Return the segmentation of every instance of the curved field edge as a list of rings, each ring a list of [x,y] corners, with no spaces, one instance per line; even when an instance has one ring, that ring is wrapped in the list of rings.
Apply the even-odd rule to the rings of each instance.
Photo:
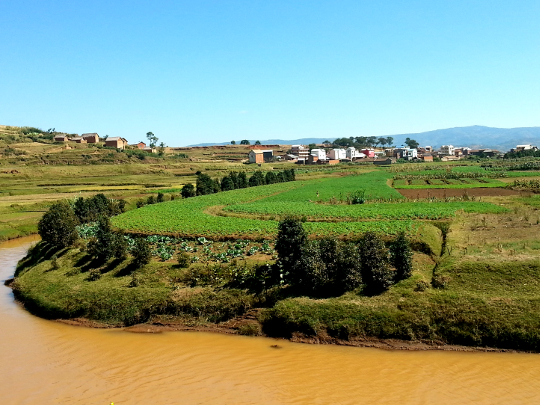
[[[371,172],[363,175],[355,175],[337,178],[326,178],[269,185],[235,190],[163,203],[150,205],[130,211],[112,219],[113,225],[129,233],[148,234],[162,234],[183,237],[204,237],[216,240],[243,238],[248,239],[265,239],[273,238],[277,232],[278,221],[232,216],[211,215],[212,208],[217,207],[242,211],[248,211],[257,207],[265,214],[276,214],[263,207],[290,207],[281,211],[276,215],[310,215],[317,216],[316,222],[308,222],[304,225],[311,235],[345,235],[349,237],[357,236],[369,230],[394,235],[402,230],[410,234],[416,232],[419,225],[414,220],[421,218],[426,219],[438,219],[453,216],[456,210],[461,209],[473,212],[504,212],[505,209],[489,203],[435,203],[417,208],[409,203],[395,204],[366,204],[365,208],[357,206],[312,204],[309,200],[317,198],[322,202],[336,197],[345,198],[344,194],[358,190],[369,190],[372,197],[393,199],[404,202],[404,197],[386,184],[390,174],[383,172]],[[385,219],[380,221],[359,222],[362,219]],[[321,222],[321,218],[330,218],[329,223]],[[310,210],[316,211],[311,215]]]

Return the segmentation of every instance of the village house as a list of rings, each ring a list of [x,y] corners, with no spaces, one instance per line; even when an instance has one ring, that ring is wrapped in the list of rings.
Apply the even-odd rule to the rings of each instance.
[[[128,143],[126,139],[121,137],[108,137],[105,141],[105,146],[108,147],[113,147],[119,149],[125,149],[125,148]]]
[[[310,155],[313,156],[317,157],[317,160],[326,160],[327,158],[325,149],[313,149],[310,151]]]
[[[71,141],[76,143],[85,144],[88,142],[83,138],[79,136],[71,138]]]
[[[86,140],[87,143],[98,143],[100,138],[99,139],[99,135],[96,133],[85,133],[81,135],[82,138]]]
[[[357,150],[353,147],[348,147],[346,150],[346,157],[351,160],[351,161],[356,159],[365,158],[366,156],[365,154]]]
[[[434,155],[428,154],[424,154],[422,157],[423,161],[426,162],[432,162],[434,161],[433,156]]]
[[[138,149],[143,150],[146,148],[146,144],[143,142],[139,142],[139,143],[132,145],[130,145]]]
[[[360,151],[368,158],[374,158],[375,156],[375,151],[372,149],[364,149]]]
[[[271,162],[273,159],[273,150],[251,150],[248,155],[250,164],[251,163],[258,163]]]
[[[455,154],[455,149],[453,145],[444,145],[440,148],[439,152],[441,155],[445,155],[454,156]]]
[[[418,155],[417,149],[406,148],[404,147],[402,148],[398,148],[394,149],[394,157],[402,159],[409,160],[415,159],[419,156]]]
[[[333,160],[337,160],[339,161],[347,158],[346,150],[345,149],[337,148],[330,150],[330,151],[328,155],[329,159]]]
[[[298,161],[305,161],[308,159],[309,153],[309,148],[306,147],[302,145],[292,145],[291,148],[291,154],[298,156]]]
[[[63,135],[56,135],[54,138],[54,142],[65,142],[69,141],[69,138],[67,136]]]

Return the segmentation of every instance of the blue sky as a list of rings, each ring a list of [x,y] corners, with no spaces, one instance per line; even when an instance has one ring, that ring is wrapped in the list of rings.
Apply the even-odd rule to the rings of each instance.
[[[364,136],[419,132],[457,126],[480,125],[499,127],[540,126],[540,1],[361,1],[274,0],[258,1],[78,1],[5,0],[0,3],[0,124],[37,126],[76,133],[94,132],[127,138],[131,142],[143,140],[149,130],[170,146],[247,139]]]

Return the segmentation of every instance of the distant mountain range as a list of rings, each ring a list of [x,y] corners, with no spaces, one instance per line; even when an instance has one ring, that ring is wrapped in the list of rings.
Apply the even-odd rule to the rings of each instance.
[[[402,145],[407,137],[411,138],[419,142],[421,146],[429,145],[437,148],[441,146],[450,144],[455,146],[470,147],[474,149],[481,148],[489,148],[501,151],[507,151],[519,144],[532,144],[540,147],[540,127],[506,128],[496,128],[481,126],[470,126],[466,127],[461,127],[442,129],[419,133],[388,135],[394,137],[394,145]],[[259,141],[263,144],[278,144],[283,145],[321,143],[327,140],[332,141],[337,138],[305,138],[293,140],[272,139]],[[226,142],[222,143],[205,143],[189,146],[200,146],[227,145],[231,142]],[[253,144],[257,140],[249,140]]]

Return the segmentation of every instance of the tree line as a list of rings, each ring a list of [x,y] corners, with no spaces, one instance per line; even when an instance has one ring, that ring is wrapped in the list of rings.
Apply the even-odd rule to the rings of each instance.
[[[278,254],[278,259],[271,271],[270,284],[286,284],[297,290],[297,294],[304,294],[316,296],[339,296],[364,284],[364,291],[369,294],[378,294],[386,290],[393,284],[410,276],[412,272],[412,250],[409,242],[404,233],[400,233],[395,239],[387,243],[376,233],[368,232],[356,242],[346,242],[329,237],[319,240],[310,241],[301,221],[295,218],[286,218],[279,223],[275,248]]]
[[[245,172],[240,172],[230,171],[227,175],[220,179],[213,179],[208,175],[198,171],[197,174],[196,184],[189,183],[184,186],[181,191],[182,198],[187,198],[202,195],[212,194],[218,192],[270,184],[292,181],[296,179],[294,169],[286,169],[282,171],[271,171],[264,173],[261,171],[256,171],[248,178]]]

